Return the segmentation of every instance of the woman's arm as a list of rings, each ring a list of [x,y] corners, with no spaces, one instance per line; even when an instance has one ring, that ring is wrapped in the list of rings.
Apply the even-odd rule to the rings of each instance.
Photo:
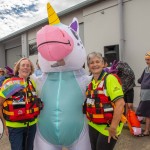
[[[6,99],[0,96],[0,117],[2,120],[3,116],[2,110],[3,106],[3,103],[5,100]]]
[[[8,128],[7,130],[5,119],[4,119],[2,110],[4,101],[5,101],[5,98],[4,98],[0,96],[0,117],[3,123],[4,127],[4,129],[7,136],[8,134]]]
[[[105,83],[106,81],[106,87],[108,95],[112,101],[113,104],[114,102],[114,109],[113,118],[109,128],[108,127],[109,134],[108,141],[109,143],[111,138],[117,139],[117,128],[120,122],[124,107],[125,103],[123,97],[123,93],[122,88],[116,77],[112,75],[108,75],[108,78],[107,76]]]
[[[121,98],[115,101],[115,105],[113,117],[110,127],[108,129],[109,133],[108,144],[110,141],[111,137],[115,139],[117,138],[117,130],[116,130],[120,122],[124,107],[125,103],[123,98]]]
[[[144,76],[145,70],[144,70],[141,76],[137,81],[140,85],[142,81]]]

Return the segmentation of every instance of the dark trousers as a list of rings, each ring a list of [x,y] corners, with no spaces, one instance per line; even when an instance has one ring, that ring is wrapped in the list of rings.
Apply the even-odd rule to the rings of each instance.
[[[89,127],[89,133],[91,145],[92,150],[113,150],[114,147],[117,141],[111,138],[111,140],[109,144],[108,142],[108,136],[103,135],[98,131],[92,127],[90,125]]]
[[[8,127],[9,135],[9,140],[11,144],[11,150],[33,150],[33,145],[36,129],[36,125],[32,125],[32,126],[20,128],[16,128]]]

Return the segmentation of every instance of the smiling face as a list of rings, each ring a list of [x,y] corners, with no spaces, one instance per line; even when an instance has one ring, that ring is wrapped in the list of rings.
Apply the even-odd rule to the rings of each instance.
[[[145,58],[146,63],[150,68],[150,58]]]
[[[31,65],[29,61],[27,60],[22,60],[20,63],[18,72],[18,76],[25,79],[28,77],[29,77],[29,76],[31,72]]]
[[[27,79],[32,73],[33,73],[34,69],[32,62],[27,58],[23,58],[19,60],[15,66],[14,71],[15,75],[17,75],[21,78]]]
[[[145,60],[146,64],[150,67],[150,52],[147,52],[145,55]]]
[[[88,56],[88,61],[87,59],[89,70],[93,75],[94,76],[100,75],[101,71],[102,72],[104,65],[103,60],[100,54],[98,53],[93,53],[89,55]]]
[[[103,65],[103,61],[99,58],[95,56],[96,57],[94,57],[90,60],[89,67],[90,72],[94,75],[95,74],[100,74],[103,69],[104,63]]]

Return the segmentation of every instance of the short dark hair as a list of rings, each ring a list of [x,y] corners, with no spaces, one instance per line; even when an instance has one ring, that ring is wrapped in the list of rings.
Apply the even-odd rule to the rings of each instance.
[[[104,64],[108,63],[108,59],[105,57],[103,57]]]

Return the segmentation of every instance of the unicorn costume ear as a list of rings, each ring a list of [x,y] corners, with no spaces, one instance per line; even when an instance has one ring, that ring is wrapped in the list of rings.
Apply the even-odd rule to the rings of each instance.
[[[71,22],[70,26],[77,34],[79,34],[79,26],[78,19],[77,18],[73,18],[72,23]]]

